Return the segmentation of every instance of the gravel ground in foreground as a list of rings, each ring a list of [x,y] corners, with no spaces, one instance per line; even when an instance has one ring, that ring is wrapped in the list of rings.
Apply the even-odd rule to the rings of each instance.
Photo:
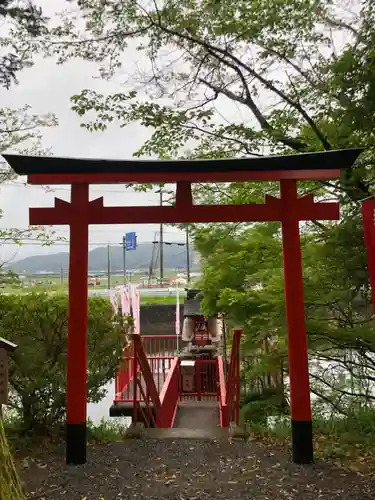
[[[375,500],[375,481],[321,462],[311,466],[302,467],[292,464],[289,455],[271,449],[254,441],[247,442],[237,441],[231,443],[227,440],[218,442],[175,440],[129,440],[119,443],[89,445],[88,463],[82,466],[74,467],[65,465],[63,447],[47,455],[22,460],[20,473],[29,499],[100,500],[124,499],[175,500],[235,499],[242,500],[335,500]]]

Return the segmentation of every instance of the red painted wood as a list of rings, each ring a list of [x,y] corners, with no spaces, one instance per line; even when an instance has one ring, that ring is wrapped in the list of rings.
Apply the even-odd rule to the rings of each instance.
[[[196,356],[195,366],[196,370],[195,376],[196,378],[196,385],[197,397],[198,401],[201,401],[202,397],[201,376],[201,358],[200,356]]]
[[[299,207],[297,199],[296,180],[284,180],[280,182],[281,200],[283,204],[282,231],[284,271],[284,278],[286,317],[288,329],[288,351],[290,384],[291,418],[295,421],[311,421],[311,413],[309,379],[307,347],[307,336],[305,320],[302,263],[299,228]]]
[[[225,403],[227,415],[227,424],[234,421],[238,426],[239,418],[240,392],[240,381],[239,377],[240,369],[240,343],[243,330],[238,328],[233,330],[232,345],[230,359],[227,376],[226,393],[226,399]]]
[[[67,359],[67,424],[81,424],[86,422],[87,391],[86,387],[87,355],[87,325],[88,303],[88,233],[87,214],[89,195],[89,186],[85,184],[72,184],[71,205],[77,216],[71,221],[70,232],[69,284],[68,336]]]
[[[119,174],[115,173],[101,174],[29,174],[27,184],[47,185],[58,184],[85,183],[94,184],[137,183],[172,183],[181,181],[190,182],[233,182],[256,181],[268,181],[285,179],[308,180],[332,180],[340,177],[340,169],[331,169],[327,170],[296,170],[274,171],[237,171],[229,170],[225,172],[204,172],[144,173],[133,173]]]
[[[133,334],[132,338],[134,345],[134,351],[136,355],[136,359],[140,366],[147,389],[147,391],[153,404],[156,413],[160,407],[160,402],[159,395],[156,388],[154,380],[153,375],[145,353],[141,339],[141,336],[137,334]]]
[[[218,356],[218,362],[219,384],[219,396],[220,418],[220,427],[229,427],[229,421],[228,408],[226,402],[227,397],[226,396],[226,386],[225,377],[224,364],[224,360],[223,356]]]
[[[195,205],[187,206],[187,198],[183,199],[183,210],[179,207],[143,206],[103,207],[103,199],[99,198],[90,202],[88,220],[90,224],[116,224],[187,223],[224,222],[258,222],[281,221],[281,203],[278,198],[266,197],[266,203],[262,204],[232,205]],[[30,225],[68,225],[76,216],[75,209],[67,203],[57,199],[54,208],[29,208]],[[301,197],[298,201],[298,214],[299,220],[337,220],[339,216],[339,203],[314,203]]]
[[[375,312],[375,222],[374,218],[375,204],[375,199],[370,199],[362,203],[363,229],[364,227],[364,237],[366,248],[368,264],[368,268],[370,283],[372,291],[372,298],[373,308]]]
[[[191,183],[189,182],[177,182],[176,189],[176,206],[177,210],[183,210],[192,208],[193,203]]]
[[[141,340],[148,359],[151,366],[152,372],[157,373],[156,380],[156,385],[158,394],[165,383],[165,378],[163,370],[163,365],[169,370],[175,357],[175,352],[177,343],[176,339],[176,335],[142,335]],[[123,358],[116,376],[116,389],[114,402],[133,402],[135,397],[138,402],[144,401],[142,396],[137,390],[135,395],[130,391],[135,386],[131,384],[136,373],[136,379],[141,368],[139,364],[134,365],[134,343],[126,347],[123,352]]]

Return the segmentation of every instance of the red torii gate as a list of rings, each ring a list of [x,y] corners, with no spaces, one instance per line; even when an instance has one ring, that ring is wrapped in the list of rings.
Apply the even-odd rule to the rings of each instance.
[[[71,203],[56,198],[54,208],[30,208],[30,225],[70,225],[69,300],[67,374],[67,418],[66,463],[81,464],[86,462],[86,401],[88,269],[88,225],[93,224],[118,224],[212,222],[243,222],[280,221],[282,227],[286,315],[288,330],[288,341],[293,459],[295,463],[304,464],[313,462],[312,421],[310,398],[307,347],[299,225],[300,220],[339,220],[339,203],[314,202],[312,194],[298,198],[296,184],[298,180],[330,180],[339,178],[341,169],[349,168],[361,153],[361,149],[345,149],[325,152],[238,159],[179,161],[148,160],[144,161],[100,160],[12,155],[2,155],[18,175],[28,175],[28,183],[40,185],[57,184],[71,184]],[[225,205],[193,205],[191,182],[280,181],[280,198],[265,196],[265,204]],[[175,207],[144,206],[104,207],[102,198],[89,201],[89,184],[106,184],[111,183],[177,183]]]

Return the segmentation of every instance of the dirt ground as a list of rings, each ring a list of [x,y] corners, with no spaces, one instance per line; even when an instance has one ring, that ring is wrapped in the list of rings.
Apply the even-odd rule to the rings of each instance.
[[[28,498],[43,500],[113,500],[127,499],[174,500],[236,499],[247,500],[366,500],[375,499],[375,480],[320,462],[304,467],[293,465],[288,455],[255,441],[230,441],[152,440],[129,439],[123,443],[93,444],[88,448],[88,463],[82,466],[66,466],[63,446],[41,455],[25,458],[20,463],[20,472]]]

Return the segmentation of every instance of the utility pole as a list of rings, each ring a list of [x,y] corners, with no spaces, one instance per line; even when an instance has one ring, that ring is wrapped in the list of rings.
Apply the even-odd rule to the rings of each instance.
[[[163,224],[160,224],[160,230],[159,249],[160,269],[160,285],[163,286],[164,270],[164,265],[163,244]],[[160,189],[160,206],[164,205],[163,204],[163,192],[161,187]]]
[[[112,289],[111,288],[111,260],[110,249],[110,245],[109,243],[107,248],[108,250],[107,260],[108,270],[108,290]]]
[[[123,274],[124,286],[126,283],[126,237],[124,234],[123,239]]]
[[[187,224],[186,229],[186,255],[187,273],[187,282],[190,283],[190,262],[189,243],[189,228]]]

